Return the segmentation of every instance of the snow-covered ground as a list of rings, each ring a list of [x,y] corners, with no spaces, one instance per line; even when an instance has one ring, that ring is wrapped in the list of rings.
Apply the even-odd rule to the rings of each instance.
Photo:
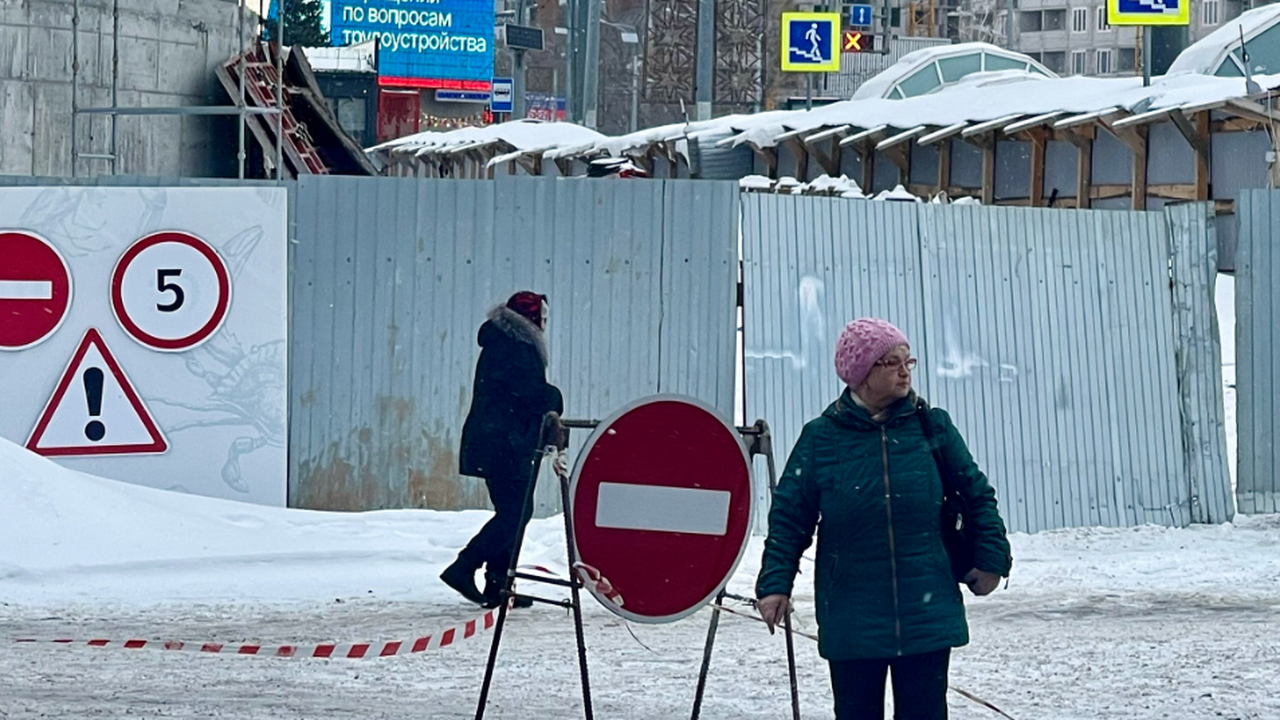
[[[440,649],[401,657],[355,660],[285,659],[13,642],[18,638],[139,639],[276,645],[408,640],[456,626],[481,614],[436,580],[458,549],[488,517],[488,512],[399,511],[332,513],[271,508],[160,491],[72,472],[0,438],[0,718],[454,718],[473,717],[492,633]],[[952,684],[995,703],[1017,720],[1217,718],[1280,719],[1280,516],[1238,517],[1234,524],[1187,528],[1082,529],[1012,536],[1016,568],[1007,590],[968,603],[973,642],[954,654]],[[690,712],[711,611],[668,625],[630,625],[583,596],[593,707],[598,718],[681,718]],[[512,612],[502,643],[487,718],[558,718],[582,716],[572,621],[563,609],[541,605]],[[706,718],[780,718],[789,714],[784,644],[751,620],[728,614],[720,622],[702,716]],[[803,717],[832,717],[826,670],[811,640],[795,639]],[[520,562],[565,572],[562,520],[533,521]],[[1224,276],[1218,292],[1226,381],[1234,383],[1232,286]],[[749,596],[761,551],[757,537],[728,589]],[[811,581],[798,582],[798,630],[814,631]],[[961,720],[996,719],[992,712],[952,693],[952,717]],[[1228,441],[1234,470],[1234,391],[1226,392]]]
[[[303,644],[411,639],[456,625],[480,614],[435,579],[460,546],[489,515],[483,512],[392,511],[346,514],[261,507],[160,491],[75,473],[0,439],[0,718],[162,717],[167,718],[457,718],[473,716],[491,634],[412,656],[365,660],[287,659],[14,643],[16,638],[142,639]],[[1015,718],[1280,718],[1280,696],[1275,692],[1280,642],[1280,517],[1257,517],[1222,526],[1076,530],[1014,536],[1015,571],[1008,589],[969,603],[974,642],[954,655],[953,684],[992,701]],[[710,611],[670,625],[629,625],[586,598],[585,621],[595,713],[601,718],[679,718],[690,712]],[[538,606],[513,612],[501,647],[488,718],[539,718],[581,716],[572,621],[562,608]],[[705,718],[778,718],[789,712],[783,641],[748,619],[726,614],[720,625],[703,712]],[[803,717],[832,717],[825,669],[811,640],[796,638]],[[559,517],[533,522],[521,561],[563,572],[563,533]],[[749,595],[761,551],[756,539],[729,590]],[[997,717],[988,710],[952,693],[952,716],[960,720]],[[799,629],[814,631],[811,585],[800,579]]]

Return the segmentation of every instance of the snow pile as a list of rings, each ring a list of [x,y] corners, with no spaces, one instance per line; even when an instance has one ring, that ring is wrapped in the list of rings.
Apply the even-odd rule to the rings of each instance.
[[[741,190],[748,191],[767,192],[772,190],[774,181],[766,176],[758,175],[749,175],[740,179],[739,184]]]
[[[139,603],[194,600],[277,601],[318,600],[375,589],[379,595],[450,601],[453,593],[435,578],[491,514],[480,510],[448,513],[418,510],[345,513],[276,508],[153,489],[71,471],[0,437],[0,598],[17,603],[55,603],[96,599]],[[532,524],[525,556],[536,562],[564,565],[562,527],[544,520]],[[553,544],[550,558],[541,537]]]
[[[845,175],[836,178],[823,174],[810,183],[810,190],[812,194],[829,195],[850,198],[861,198],[865,197],[857,183]]]
[[[879,201],[889,201],[912,202],[920,203],[922,200],[908,191],[903,185],[897,185],[895,188],[878,193],[873,199]]]
[[[758,192],[799,195],[811,195],[857,199],[863,199],[867,197],[856,182],[844,175],[837,178],[824,174],[807,183],[801,183],[795,177],[785,176],[776,181],[762,175],[749,175],[739,181],[740,189],[747,192]]]

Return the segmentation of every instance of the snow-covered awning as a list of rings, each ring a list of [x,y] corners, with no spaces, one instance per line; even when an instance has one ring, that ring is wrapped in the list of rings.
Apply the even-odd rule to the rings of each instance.
[[[385,142],[367,150],[371,153],[381,153],[391,156],[410,154],[416,157],[450,154],[501,145],[500,152],[521,154],[543,152],[567,146],[589,147],[608,138],[596,131],[570,123],[548,123],[531,119],[525,119],[490,126],[462,128],[446,132],[424,132]]]

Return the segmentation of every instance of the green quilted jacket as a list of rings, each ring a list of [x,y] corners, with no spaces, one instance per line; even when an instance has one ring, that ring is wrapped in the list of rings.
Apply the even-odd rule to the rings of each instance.
[[[920,422],[915,393],[891,406],[883,423],[875,421],[846,391],[823,414],[806,425],[788,461],[773,498],[761,570],[756,585],[757,597],[778,593],[790,596],[802,553],[810,546],[816,527],[817,543],[814,580],[820,655],[831,661],[919,654],[967,644],[968,632],[960,586],[952,578],[939,527],[943,492],[939,471]],[[1011,566],[1010,550],[994,492],[945,410],[928,409],[933,435],[953,484],[967,501],[966,530],[977,535],[975,564],[977,568],[1007,577]]]

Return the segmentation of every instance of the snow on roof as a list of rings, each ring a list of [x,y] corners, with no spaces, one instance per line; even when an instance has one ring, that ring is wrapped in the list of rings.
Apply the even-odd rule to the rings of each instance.
[[[1240,47],[1241,32],[1247,42],[1280,21],[1280,4],[1271,4],[1247,11],[1182,51],[1169,68],[1168,74],[1193,73],[1213,76],[1229,52]]]
[[[465,128],[448,132],[425,132],[384,143],[368,150],[439,154],[504,142],[520,153],[542,151],[546,159],[600,155],[618,157],[643,151],[655,143],[691,138],[733,146],[773,147],[786,133],[807,134],[828,127],[878,128],[945,127],[986,122],[1003,118],[1101,113],[1114,109],[1138,113],[1192,104],[1207,104],[1247,95],[1242,79],[1182,72],[1154,78],[1150,87],[1143,87],[1141,78],[1051,77],[1016,69],[971,74],[932,93],[903,99],[856,98],[805,111],[774,110],[751,115],[731,115],[711,120],[669,124],[611,138],[575,124],[520,120],[493,126]],[[975,49],[1007,57],[1018,55],[986,44],[976,43],[923,49],[909,54],[898,64],[910,70],[941,58],[973,53]],[[1247,34],[1261,32],[1280,17],[1280,3],[1241,15]],[[1280,87],[1280,75],[1264,75],[1254,78],[1264,89]],[[509,153],[501,161],[510,160],[516,155]],[[1208,36],[1220,36],[1227,28]]]
[[[900,82],[911,76],[923,67],[938,60],[963,56],[982,54],[992,55],[1024,63],[1048,77],[1057,77],[1054,73],[1028,56],[986,43],[975,42],[939,46],[926,48],[906,54],[891,66],[859,86],[853,95],[853,99],[886,98]]]
[[[573,124],[560,122],[548,123],[532,119],[523,119],[490,126],[462,128],[447,132],[424,132],[389,141],[371,148],[366,152],[414,152],[420,154],[434,154],[450,152],[469,147],[480,147],[497,142],[504,142],[521,152],[532,152],[567,146],[580,146],[605,140],[605,136],[593,130]]]
[[[547,157],[551,158],[568,155],[587,154],[594,152],[602,152],[615,156],[625,155],[634,151],[647,149],[652,144],[676,138],[700,138],[714,141],[731,136],[737,132],[737,126],[748,121],[765,117],[784,117],[793,114],[789,111],[771,111],[754,115],[730,115],[706,121],[697,121],[686,123],[674,123],[641,130],[621,136],[611,137],[582,146],[561,148],[548,152]]]
[[[931,94],[895,100],[877,98],[844,101],[809,111],[799,111],[785,115],[755,116],[737,124],[740,131],[730,144],[750,143],[758,147],[776,146],[778,136],[790,131],[813,131],[825,127],[849,126],[868,128],[885,125],[891,128],[912,128],[920,125],[944,127],[962,123],[980,123],[1006,117],[1032,116],[1057,112],[1079,114],[1103,111],[1113,108],[1138,112],[1245,96],[1243,79],[1184,74],[1154,78],[1150,87],[1143,87],[1141,78],[1039,78],[1033,74],[1001,73],[974,78]],[[1263,89],[1280,86],[1280,75],[1255,77]]]
[[[340,47],[309,47],[303,50],[313,71],[343,71],[376,73],[376,42],[370,41],[362,44]]]

